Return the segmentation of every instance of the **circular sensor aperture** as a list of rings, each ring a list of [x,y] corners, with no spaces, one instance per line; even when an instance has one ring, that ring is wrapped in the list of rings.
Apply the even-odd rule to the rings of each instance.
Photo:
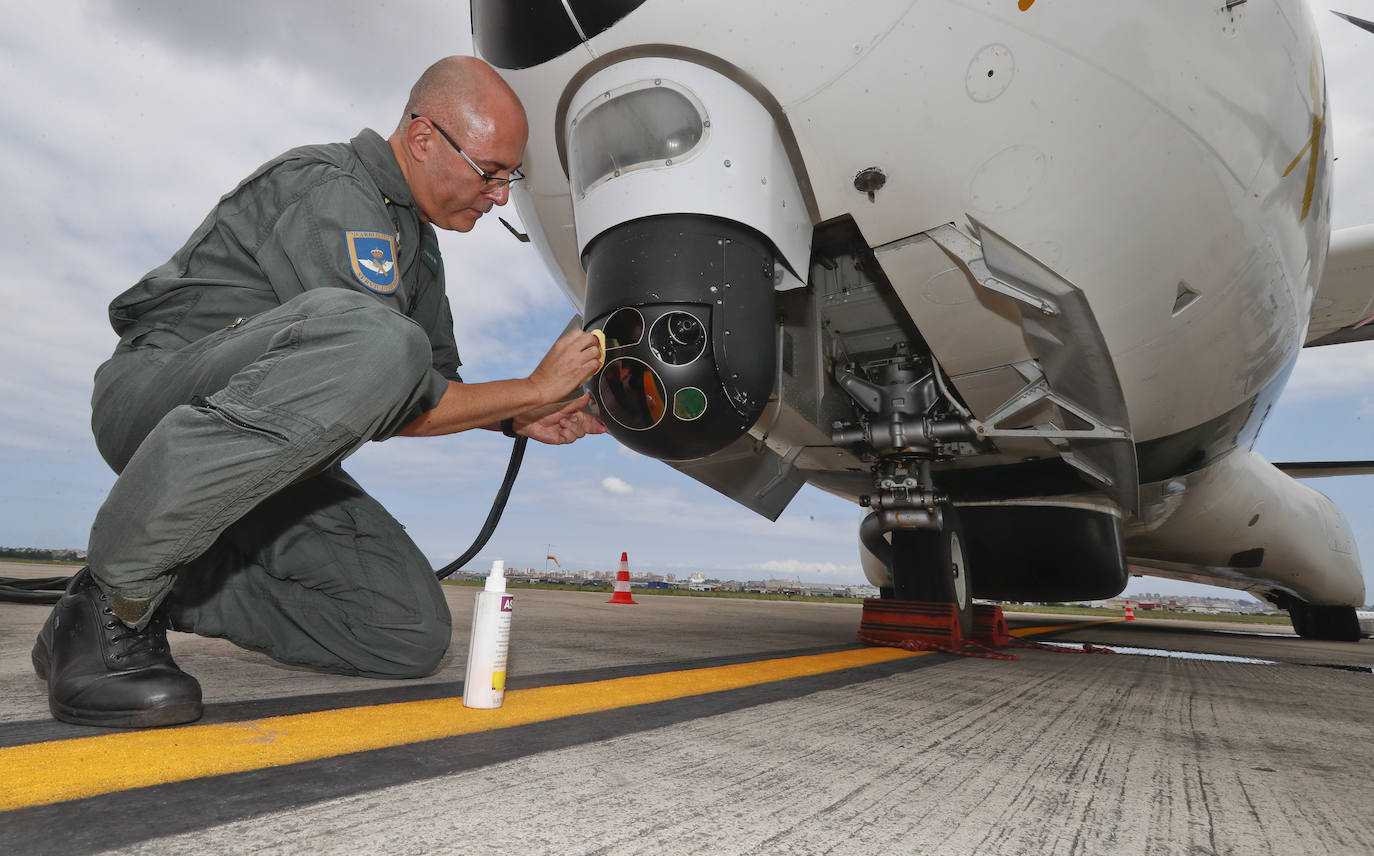
[[[653,355],[666,364],[675,366],[688,364],[696,359],[703,353],[706,340],[706,332],[701,322],[693,315],[686,312],[674,311],[663,315],[653,323],[649,336],[649,345]]]
[[[598,385],[598,393],[603,408],[616,422],[632,430],[646,430],[655,426],[662,420],[666,410],[665,386],[658,376],[643,360],[627,357],[611,360],[602,371]]]
[[[706,412],[708,404],[707,397],[703,391],[694,387],[689,387],[678,390],[674,395],[673,412],[676,418],[683,421],[692,421],[700,417]]]
[[[624,307],[612,313],[603,326],[602,330],[606,338],[606,346],[607,350],[638,344],[642,338],[644,323],[643,318],[639,311],[632,307]]]

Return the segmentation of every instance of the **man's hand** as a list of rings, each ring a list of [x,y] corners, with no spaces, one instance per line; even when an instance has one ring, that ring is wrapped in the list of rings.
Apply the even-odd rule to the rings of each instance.
[[[573,330],[562,337],[553,345],[529,378],[536,387],[542,400],[549,402],[557,402],[580,385],[599,369],[601,357],[601,347],[596,337],[584,331]]]
[[[493,381],[469,384],[451,380],[437,405],[420,414],[397,433],[408,436],[428,436],[454,433],[480,427],[494,428],[510,414],[523,434],[546,443],[559,444],[572,442],[588,433],[604,433],[604,425],[595,417],[575,412],[587,402],[585,394],[576,402],[563,401],[564,397],[595,373],[599,366],[602,354],[600,343],[595,335],[575,330],[559,339],[528,378]]]
[[[536,408],[513,417],[513,426],[517,433],[546,444],[557,445],[571,443],[587,434],[600,434],[606,431],[604,424],[592,414],[580,412],[588,403],[590,396],[585,393],[578,398],[568,402],[551,404]]]

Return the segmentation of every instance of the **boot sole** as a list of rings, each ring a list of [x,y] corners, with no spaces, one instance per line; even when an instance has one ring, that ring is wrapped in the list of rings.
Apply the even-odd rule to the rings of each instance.
[[[31,651],[31,660],[35,673],[39,679],[46,681],[49,673],[49,665],[51,653],[50,648],[50,638],[51,620],[43,626]]]
[[[203,703],[196,701],[181,701],[150,709],[113,711],[80,709],[63,704],[49,697],[50,712],[56,719],[73,724],[102,727],[120,727],[137,728],[162,727],[194,722],[203,716]]]
[[[48,673],[48,652],[39,646],[35,646],[32,652],[31,657],[33,667],[36,674],[39,679],[46,681]]]

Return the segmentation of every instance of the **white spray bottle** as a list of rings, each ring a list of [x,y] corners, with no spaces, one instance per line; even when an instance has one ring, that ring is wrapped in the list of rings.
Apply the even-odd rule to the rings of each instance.
[[[486,709],[501,707],[504,697],[513,596],[506,593],[503,561],[496,559],[493,563],[483,590],[477,594],[475,600],[464,688],[463,706]]]

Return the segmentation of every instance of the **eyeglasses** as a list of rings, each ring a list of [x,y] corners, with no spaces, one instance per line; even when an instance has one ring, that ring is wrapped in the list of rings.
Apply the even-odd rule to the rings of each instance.
[[[513,169],[509,177],[504,178],[495,176],[488,173],[480,167],[468,156],[454,139],[440,126],[430,118],[424,117],[463,158],[482,179],[482,191],[487,192],[512,184],[527,177],[517,168]],[[410,117],[412,121],[422,117],[418,114],[412,113]]]

